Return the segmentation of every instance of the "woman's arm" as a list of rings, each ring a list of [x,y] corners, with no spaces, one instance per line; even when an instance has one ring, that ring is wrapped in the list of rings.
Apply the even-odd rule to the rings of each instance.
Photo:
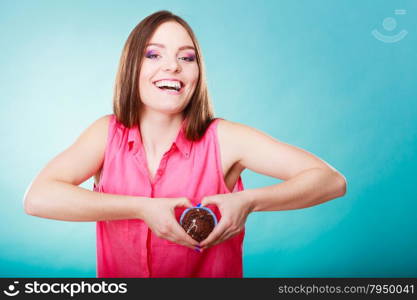
[[[246,190],[241,192],[250,204],[251,212],[258,211],[269,211],[288,210],[304,208],[320,204],[335,198],[343,196],[346,192],[346,183],[344,178],[340,175],[331,170],[316,168],[312,168],[304,171],[290,179],[281,183],[260,188]]]
[[[140,214],[141,208],[146,198],[95,192],[71,184],[49,179],[51,180],[35,180],[28,189],[25,199],[25,212],[30,215],[39,217],[67,221],[94,221],[142,218]]]
[[[109,116],[104,116],[96,121],[80,135],[74,144],[51,160],[34,179],[28,188],[24,196],[24,206],[25,212],[31,215],[46,218],[68,221],[92,221],[125,219],[138,217],[140,203],[144,200],[144,198],[105,194],[91,191],[77,186],[93,175],[100,169],[103,162],[108,129]]]
[[[232,165],[236,163],[255,172],[283,180],[282,183],[255,189],[249,189],[234,193],[209,196],[201,200],[204,206],[213,204],[218,206],[222,216],[221,220],[210,235],[200,244],[203,249],[213,246],[226,240],[239,233],[243,228],[249,213],[256,211],[271,211],[297,209],[316,205],[335,198],[343,196],[346,192],[346,181],[343,175],[327,163],[310,153],[304,150],[277,140],[257,130],[244,125],[220,119],[218,126],[218,134],[220,143],[223,147],[221,151],[222,156],[229,158]]]
[[[50,161],[46,166],[36,177],[28,188],[24,196],[24,208],[27,214],[39,217],[68,221],[92,221],[134,219],[142,219],[157,236],[188,247],[192,249],[199,243],[188,236],[175,219],[174,208],[178,206],[192,207],[191,202],[186,198],[152,198],[110,194],[91,191],[77,186],[98,172],[103,163],[108,130],[109,115],[99,119],[83,132],[74,144]]]
[[[305,150],[296,147],[277,140],[262,132],[242,124],[221,120],[219,124],[219,138],[228,144],[226,151],[233,153],[234,159],[244,167],[258,173],[284,180],[278,184],[260,188],[244,190],[240,193],[250,202],[251,211],[271,211],[303,208],[316,205],[335,198],[343,196],[346,192],[346,178],[329,164]]]

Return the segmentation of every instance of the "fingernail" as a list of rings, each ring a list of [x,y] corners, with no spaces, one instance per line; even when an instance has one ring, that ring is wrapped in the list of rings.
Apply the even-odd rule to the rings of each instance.
[[[197,245],[194,250],[198,252],[201,252],[201,250]]]

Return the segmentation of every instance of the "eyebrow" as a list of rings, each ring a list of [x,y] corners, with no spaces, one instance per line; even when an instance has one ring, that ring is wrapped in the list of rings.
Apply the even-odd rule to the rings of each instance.
[[[150,46],[156,46],[161,48],[165,48],[166,47],[162,44],[158,43],[150,43],[146,45],[147,47]],[[190,49],[195,50],[195,48],[194,47],[189,45],[184,45],[186,46],[182,46],[178,48],[179,50]]]

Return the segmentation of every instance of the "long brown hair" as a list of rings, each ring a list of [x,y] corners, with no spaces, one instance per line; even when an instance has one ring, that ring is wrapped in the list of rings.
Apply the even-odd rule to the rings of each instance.
[[[183,112],[186,121],[185,134],[186,138],[193,141],[197,141],[201,138],[214,117],[212,106],[208,92],[205,74],[205,69],[200,46],[193,31],[186,21],[166,10],[160,10],[148,16],[139,23],[131,32],[124,46],[120,60],[114,88],[113,107],[113,111],[118,121],[128,128],[139,125],[140,111],[143,104],[139,94],[139,76],[146,45],[160,24],[170,21],[175,21],[182,25],[190,36],[194,44],[199,71],[199,78],[194,92],[187,106]]]

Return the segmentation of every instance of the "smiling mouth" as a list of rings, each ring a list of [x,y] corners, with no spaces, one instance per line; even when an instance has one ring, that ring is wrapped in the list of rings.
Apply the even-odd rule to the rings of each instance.
[[[182,88],[180,87],[170,87],[172,86],[161,87],[155,86],[158,88],[162,90],[169,90],[178,91]]]
[[[166,92],[177,94],[183,91],[184,86],[185,86],[183,82],[182,81],[178,81],[177,80],[178,84],[163,84],[163,83],[158,86],[157,83],[158,81],[154,82],[153,81],[153,85],[158,88],[158,89]]]

